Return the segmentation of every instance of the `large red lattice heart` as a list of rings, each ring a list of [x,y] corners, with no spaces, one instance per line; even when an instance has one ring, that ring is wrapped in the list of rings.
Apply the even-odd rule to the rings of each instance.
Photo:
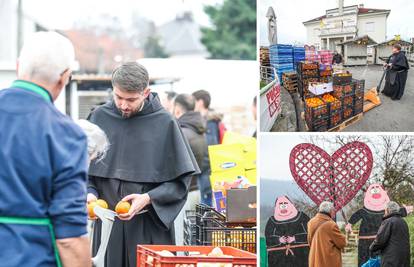
[[[291,152],[290,157],[290,170],[296,182],[309,197],[318,205],[323,201],[330,201],[334,203],[336,211],[338,211],[352,200],[357,193],[366,182],[370,175],[373,163],[371,150],[366,144],[356,141],[347,144],[340,148],[331,156],[321,148],[315,145],[306,143],[295,146]]]

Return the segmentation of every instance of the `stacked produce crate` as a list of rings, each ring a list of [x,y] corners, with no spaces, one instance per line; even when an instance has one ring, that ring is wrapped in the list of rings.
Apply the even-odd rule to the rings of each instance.
[[[262,67],[264,68],[261,68],[261,72],[265,72],[267,73],[261,75],[264,77],[273,77],[274,79],[274,74],[273,74],[270,62],[269,49],[268,47],[261,46],[260,49],[260,67]]]
[[[299,47],[295,46],[294,48],[293,46],[293,56],[294,70],[298,69],[297,68],[298,63],[302,61],[305,61],[305,48],[303,47]]]
[[[344,73],[340,74],[334,75],[333,80],[334,95],[342,100],[343,110],[343,114],[342,119],[345,120],[351,117],[359,114],[363,112],[364,92],[365,80],[360,80],[352,79],[352,75],[349,73]]]
[[[328,105],[323,101],[321,97],[317,96],[312,97],[306,97],[304,103],[305,111],[305,120],[308,127],[310,131],[328,131],[328,118],[329,114]]]
[[[211,207],[201,204],[197,204],[195,211],[187,211],[186,214],[195,214],[195,223],[188,224],[184,223],[184,233],[191,233],[187,236],[195,236],[195,243],[187,240],[185,244],[209,246],[229,246],[254,253],[256,252],[256,232],[255,223],[242,223],[234,224],[226,222],[226,217]]]
[[[333,51],[327,50],[320,50],[318,53],[320,57],[320,63],[323,64],[332,64],[333,55]]]
[[[311,46],[305,45],[305,59],[306,61],[310,61],[319,62],[320,58],[320,57],[316,50],[314,46]]]
[[[282,84],[286,90],[287,90],[291,93],[293,93],[297,92],[298,88],[298,80],[297,73],[295,72],[286,72],[282,74]]]
[[[255,254],[240,250],[235,248],[229,247],[197,246],[183,246],[161,245],[137,245],[137,261],[136,266],[143,267],[208,267],[206,266],[213,267],[229,266],[238,267],[257,267],[257,258]]]
[[[335,74],[333,77],[333,91],[334,89],[333,95],[339,99],[341,99],[342,105],[342,120],[346,120],[353,116],[353,112],[354,106],[353,107],[354,97],[354,89],[352,83],[352,75],[349,73],[343,73],[339,74]]]
[[[320,82],[327,83],[332,81],[332,76],[333,72],[332,65],[330,64],[319,64],[319,70],[320,78]]]
[[[298,77],[298,87],[301,97],[303,98],[311,96],[308,89],[308,86],[310,82],[318,82],[319,80],[319,64],[316,62],[311,62],[306,61],[302,62],[299,62],[298,65],[298,71],[297,69]]]
[[[286,72],[293,71],[293,49],[292,45],[276,44],[270,46],[270,63],[272,67],[276,70],[279,80],[281,80],[282,76],[283,73]]]

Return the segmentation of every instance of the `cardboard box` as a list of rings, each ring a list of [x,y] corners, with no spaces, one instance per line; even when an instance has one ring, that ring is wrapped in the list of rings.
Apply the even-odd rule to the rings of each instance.
[[[244,169],[240,169],[236,170],[233,170],[221,172],[214,172],[210,175],[210,179],[212,191],[220,190],[223,188],[221,187],[224,182],[231,183],[235,182],[239,178],[237,177],[242,176],[246,177],[246,174]]]
[[[227,204],[226,211],[226,221],[230,223],[256,223],[256,202],[257,204],[256,186],[252,186],[246,189],[231,189],[227,190],[227,195],[226,200]]]
[[[333,84],[331,83],[310,83],[308,88],[310,92],[314,94],[315,95],[321,95],[326,93],[334,91],[333,90]]]
[[[224,144],[220,145],[216,145],[210,146],[208,148],[209,151],[210,165],[212,173],[216,172],[220,172],[238,170],[244,170],[246,161],[244,147],[242,144]]]
[[[256,185],[257,183],[256,184],[257,178],[257,173],[256,169],[252,169],[250,170],[246,170],[245,173],[246,177],[249,181],[251,185]]]

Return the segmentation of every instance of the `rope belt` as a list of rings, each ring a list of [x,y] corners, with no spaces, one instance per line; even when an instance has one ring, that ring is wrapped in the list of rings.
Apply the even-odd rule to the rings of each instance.
[[[275,251],[286,250],[285,255],[288,255],[290,253],[293,257],[294,253],[292,249],[292,248],[296,248],[309,247],[309,245],[307,244],[291,245],[289,244],[283,247],[271,248],[267,249],[268,252]]]
[[[59,255],[56,243],[56,240],[54,232],[53,225],[50,219],[48,218],[31,218],[9,217],[1,217],[0,215],[0,223],[5,224],[29,225],[40,226],[47,226],[49,230],[51,237],[53,247],[54,251],[55,260],[56,260],[57,267],[62,267],[61,261]]]
[[[376,235],[372,235],[370,236],[360,236],[357,238],[364,240],[375,239],[376,237]]]

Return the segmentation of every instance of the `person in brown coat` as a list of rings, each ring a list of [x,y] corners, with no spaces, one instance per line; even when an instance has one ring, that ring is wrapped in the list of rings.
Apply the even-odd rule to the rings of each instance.
[[[346,237],[340,231],[337,225],[332,218],[335,214],[335,210],[333,204],[330,202],[325,201],[320,204],[318,214],[308,222],[308,244],[310,245],[309,260],[309,267],[342,267],[342,262],[341,251],[346,245]]]

